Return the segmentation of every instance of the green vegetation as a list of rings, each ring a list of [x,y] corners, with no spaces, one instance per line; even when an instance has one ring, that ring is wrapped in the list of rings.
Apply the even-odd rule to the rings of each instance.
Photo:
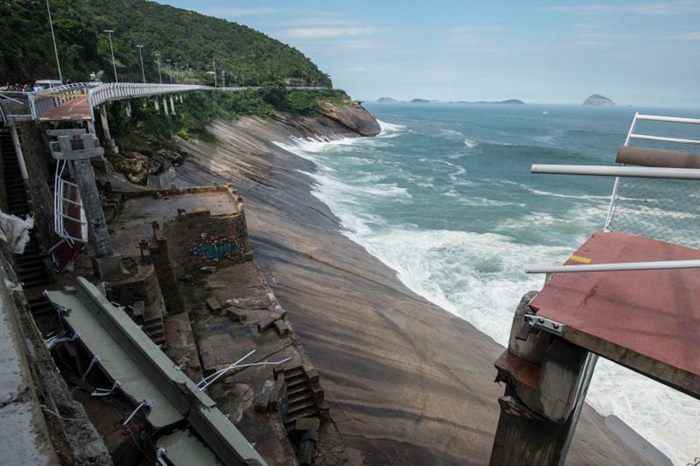
[[[219,119],[231,120],[246,115],[251,116],[270,117],[280,112],[304,116],[315,116],[320,114],[320,107],[324,101],[340,105],[349,103],[350,99],[343,91],[337,90],[315,91],[289,91],[278,85],[264,87],[257,91],[235,92],[212,92],[206,91],[184,94],[184,104],[176,104],[176,115],[166,118],[154,108],[152,99],[133,100],[131,105],[132,111],[131,119],[126,117],[125,103],[116,102],[108,106],[111,129],[122,148],[126,150],[150,154],[167,145],[175,135],[185,139],[194,137],[207,141],[213,141],[213,136],[206,131],[207,125],[214,120]]]
[[[216,61],[218,81],[231,85],[257,85],[289,79],[299,84],[331,86],[330,78],[299,51],[243,25],[144,0],[51,0],[51,4],[64,79],[87,81],[92,72],[104,81],[113,81],[113,75],[108,37],[103,30],[114,29],[114,49],[120,81],[141,81],[141,76],[137,44],[143,44],[143,56],[147,81],[159,81],[156,53],[160,53],[162,81],[213,83],[212,70]],[[45,0],[1,0],[0,5],[0,82],[19,82],[57,77]]]

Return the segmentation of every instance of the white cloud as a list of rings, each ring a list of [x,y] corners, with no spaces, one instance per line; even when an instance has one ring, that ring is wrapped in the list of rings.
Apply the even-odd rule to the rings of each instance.
[[[653,2],[621,5],[612,3],[586,4],[554,6],[550,7],[549,10],[583,15],[618,14],[623,14],[647,16],[677,15],[700,11],[700,4],[695,0],[676,0],[678,1],[657,2]]]
[[[448,32],[447,40],[449,45],[454,47],[459,46],[468,46],[483,45],[485,40],[491,40],[495,37],[499,36],[504,30],[504,28],[500,26],[464,26],[460,27],[451,28]]]
[[[686,32],[688,33],[684,33],[676,35],[670,36],[669,38],[674,40],[691,41],[700,41],[700,32]]]
[[[592,31],[583,31],[576,34],[575,41],[576,45],[591,46],[607,46],[616,45],[626,41],[637,39],[639,36],[635,34],[625,33],[594,32]]]
[[[345,37],[351,37],[368,36],[374,34],[375,30],[370,27],[348,26],[313,26],[309,27],[298,27],[286,29],[284,32],[287,37],[301,39],[325,39]]]
[[[212,16],[230,19],[233,19],[241,17],[262,16],[267,16],[281,13],[284,10],[268,7],[253,7],[247,8],[225,7],[219,8],[211,8],[206,10],[205,13]]]

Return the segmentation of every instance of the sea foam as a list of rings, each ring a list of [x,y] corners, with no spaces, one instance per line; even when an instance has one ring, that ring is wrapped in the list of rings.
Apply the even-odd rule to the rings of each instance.
[[[571,247],[519,243],[513,239],[537,226],[546,229],[568,222],[546,213],[532,213],[508,220],[496,229],[502,234],[432,229],[420,229],[413,225],[389,225],[382,217],[372,213],[367,206],[382,199],[394,200],[411,199],[406,189],[384,181],[383,177],[362,176],[340,180],[340,175],[327,162],[346,150],[363,159],[363,145],[372,139],[341,139],[332,141],[296,140],[280,146],[302,157],[316,162],[318,171],[310,174],[315,181],[312,194],[329,206],[341,221],[343,233],[394,270],[401,281],[411,290],[467,321],[502,345],[507,346],[513,310],[524,293],[542,288],[542,277],[524,274],[525,264],[561,263],[571,252]],[[696,422],[700,415],[700,407],[695,400],[603,359],[597,367],[587,400],[602,415],[615,414],[671,458],[676,465],[683,465],[698,452]],[[574,195],[538,190],[524,184],[509,181],[532,195],[572,200],[581,224],[570,227],[577,231],[593,231],[604,219],[608,196]],[[484,198],[460,199],[455,190],[448,190],[446,194],[466,206],[497,208],[506,204]],[[380,121],[382,132],[379,138],[393,138],[410,131],[404,126]],[[457,165],[449,177],[454,184],[464,180],[465,170]],[[414,182],[418,186],[432,187],[432,183]],[[582,234],[574,240],[580,243],[586,236]]]

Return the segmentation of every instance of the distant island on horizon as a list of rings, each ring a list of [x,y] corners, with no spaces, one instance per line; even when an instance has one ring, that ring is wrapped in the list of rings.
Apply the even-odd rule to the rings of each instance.
[[[415,104],[436,103],[459,104],[470,104],[468,105],[479,104],[516,105],[525,105],[525,101],[518,99],[510,99],[495,101],[447,101],[433,100],[421,98],[415,98],[409,101],[400,100],[390,97],[381,97],[375,102],[379,103],[390,104]]]
[[[615,102],[609,98],[599,94],[593,94],[584,100],[582,104],[584,106],[605,107],[616,106]]]

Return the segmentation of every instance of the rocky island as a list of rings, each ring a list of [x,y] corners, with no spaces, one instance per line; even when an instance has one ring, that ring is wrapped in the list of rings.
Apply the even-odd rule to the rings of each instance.
[[[608,107],[615,106],[615,103],[609,98],[599,94],[593,94],[584,100],[582,104],[583,106],[602,107]]]

